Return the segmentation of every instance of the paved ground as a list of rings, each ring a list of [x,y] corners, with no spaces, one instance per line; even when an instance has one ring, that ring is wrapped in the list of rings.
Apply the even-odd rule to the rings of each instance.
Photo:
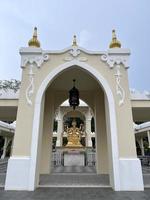
[[[148,189],[147,189],[143,192],[114,192],[112,189],[108,188],[68,188],[40,188],[33,192],[18,191],[20,192],[10,191],[5,191],[2,189],[0,189],[0,200],[149,200],[150,198],[150,190]]]

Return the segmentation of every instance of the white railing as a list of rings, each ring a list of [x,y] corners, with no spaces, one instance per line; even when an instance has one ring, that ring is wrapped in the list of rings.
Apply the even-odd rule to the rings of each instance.
[[[52,155],[52,162],[54,166],[59,166],[63,164],[62,160],[63,162],[63,153],[60,151],[55,151],[57,152],[53,152]]]
[[[52,155],[52,165],[55,166],[59,166],[63,165],[64,162],[63,161],[64,157],[63,159],[63,151],[55,151],[57,152],[53,152]],[[89,166],[95,166],[96,160],[96,156],[95,152],[93,152],[89,151],[91,152],[86,152],[85,155],[86,165]]]
[[[96,162],[96,156],[95,152],[87,152],[86,155],[86,165],[89,166],[94,166]]]

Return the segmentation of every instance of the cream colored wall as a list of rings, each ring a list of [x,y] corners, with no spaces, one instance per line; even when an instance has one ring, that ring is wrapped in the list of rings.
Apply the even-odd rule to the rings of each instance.
[[[128,82],[128,75],[126,70],[122,67],[121,70],[122,75],[123,73],[122,82],[122,87],[124,88],[125,94],[125,100],[123,105],[122,106],[118,106],[118,99],[116,96],[116,102],[115,100],[116,108],[117,120],[118,134],[119,156],[127,158],[126,157],[130,158],[136,157],[136,152],[135,139],[133,127],[133,122],[131,106],[130,95],[129,87]]]
[[[29,71],[28,67],[24,69],[22,73],[22,78],[20,91],[20,95],[18,104],[17,119],[16,124],[16,128],[14,140],[14,145],[12,155],[15,156],[30,156],[31,148],[32,125],[33,121],[34,107],[34,102],[32,106],[29,106],[26,101],[26,88],[28,87],[29,83],[29,74],[28,76]]]
[[[70,55],[68,51],[67,53],[63,53],[58,55],[56,54],[49,54],[50,58],[49,61],[43,63],[40,69],[36,67],[33,68],[33,72],[35,73],[34,78],[34,84],[35,88],[33,93],[32,98],[33,105],[31,106],[27,105],[25,94],[25,92],[29,84],[29,64],[23,69],[23,73],[20,94],[19,105],[17,119],[17,125],[15,137],[13,155],[30,155],[30,149],[31,139],[32,127],[34,108],[34,103],[36,94],[40,85],[47,75],[55,68],[60,65],[64,63],[64,58]],[[118,97],[116,93],[116,84],[115,73],[116,73],[115,69],[110,69],[106,63],[101,61],[99,55],[92,55],[81,52],[80,57],[86,57],[88,61],[87,62],[88,64],[100,72],[107,81],[113,93],[116,104],[117,126],[118,130],[119,154],[120,157],[135,157],[136,155],[135,148],[135,144],[133,131],[132,124],[132,119],[131,106],[129,98],[129,93],[127,73],[126,69],[123,67],[121,67],[121,73],[123,74],[121,80],[121,84],[125,91],[126,97],[124,105],[120,107],[118,105]]]
[[[108,174],[108,154],[107,138],[106,127],[105,110],[104,98],[104,94],[102,90],[100,90],[95,97],[95,115],[96,133],[96,165],[97,173],[100,174]]]

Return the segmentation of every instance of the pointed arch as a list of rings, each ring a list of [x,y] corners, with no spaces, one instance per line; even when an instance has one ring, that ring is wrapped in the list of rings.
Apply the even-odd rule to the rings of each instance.
[[[29,190],[33,190],[35,189],[38,175],[37,168],[37,156],[39,140],[39,129],[42,100],[44,96],[45,92],[48,87],[57,76],[64,71],[74,66],[75,66],[84,70],[88,73],[95,79],[96,79],[100,86],[103,88],[105,96],[105,101],[107,101],[108,105],[108,116],[109,120],[108,120],[110,132],[109,138],[109,142],[111,151],[110,155],[111,157],[112,167],[110,177],[111,186],[116,190],[119,190],[120,186],[119,169],[118,149],[117,132],[116,121],[115,104],[113,94],[107,81],[96,69],[86,63],[82,62],[79,61],[74,59],[74,60],[65,63],[61,65],[60,65],[50,72],[41,84],[38,90],[35,100],[34,114],[33,121],[32,135],[31,148],[31,160],[30,164],[29,183]]]

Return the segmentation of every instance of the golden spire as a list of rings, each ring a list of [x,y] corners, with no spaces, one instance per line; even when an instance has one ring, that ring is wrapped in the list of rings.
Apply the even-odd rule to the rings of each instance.
[[[37,26],[36,28],[35,26],[33,35],[32,39],[29,40],[28,45],[31,47],[40,47],[40,43],[37,38]]]
[[[121,44],[119,40],[118,42],[116,35],[115,30],[112,30],[112,40],[109,46],[109,48],[121,48]]]
[[[72,46],[77,46],[76,35],[74,35],[73,38]]]

